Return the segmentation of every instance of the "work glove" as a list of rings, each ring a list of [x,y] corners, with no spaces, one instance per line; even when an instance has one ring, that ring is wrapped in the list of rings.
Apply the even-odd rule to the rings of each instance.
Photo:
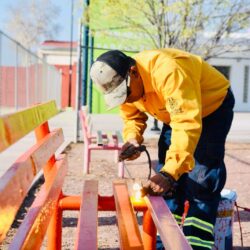
[[[128,161],[137,159],[140,155],[141,153],[142,152],[136,149],[140,146],[139,145],[138,143],[135,139],[131,139],[128,141],[122,146],[121,151],[119,157],[119,161],[128,160]]]
[[[144,196],[147,194],[149,194],[155,196],[165,195],[169,193],[173,193],[175,189],[176,183],[176,182],[172,176],[164,172],[159,172],[148,180],[143,186],[142,191],[142,196]]]

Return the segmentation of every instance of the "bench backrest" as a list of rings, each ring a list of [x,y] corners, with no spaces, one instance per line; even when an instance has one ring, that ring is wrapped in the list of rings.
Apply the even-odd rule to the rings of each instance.
[[[91,143],[92,129],[92,122],[91,117],[88,113],[88,109],[87,106],[82,107],[82,110],[79,111],[79,114],[81,121],[83,136],[84,143],[85,142],[89,144]]]
[[[98,130],[94,133],[93,132],[93,123],[91,117],[91,116],[88,112],[88,107],[83,105],[82,110],[79,111],[79,115],[82,127],[83,137],[84,142],[90,145],[93,140],[95,140],[96,145],[102,146],[109,143],[110,142],[117,147],[122,145],[123,143],[123,139],[120,131],[119,130],[111,132],[106,131]]]
[[[32,183],[41,169],[44,171],[45,182],[28,212],[23,222],[19,228],[9,249],[19,249],[26,247],[33,249],[41,244],[51,217],[54,211],[55,206],[60,193],[67,166],[65,156],[60,155],[58,160],[55,160],[55,151],[60,147],[64,140],[62,129],[58,129],[50,133],[47,121],[49,119],[58,113],[55,101],[37,105],[33,107],[8,115],[0,117],[0,151],[4,150],[35,129],[37,142],[32,146],[23,154],[19,157],[0,179],[0,243],[3,241],[20,207],[30,188]]]

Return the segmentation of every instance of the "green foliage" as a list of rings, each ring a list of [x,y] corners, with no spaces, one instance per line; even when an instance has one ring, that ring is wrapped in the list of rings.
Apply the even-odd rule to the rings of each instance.
[[[90,0],[90,6],[86,8],[83,14],[84,23],[89,25],[92,36],[95,38],[95,43],[94,58],[105,51],[99,48],[114,49],[119,49],[125,51],[131,51],[130,55],[140,50],[167,47],[173,47],[199,54],[205,59],[222,54],[229,51],[239,50],[239,44],[244,49],[250,49],[241,45],[246,41],[239,39],[232,39],[232,34],[236,32],[238,33],[249,27],[250,15],[250,0]],[[94,88],[93,112],[106,112],[103,98],[101,94]],[[118,112],[116,109],[109,112]]]
[[[249,5],[249,0],[151,0],[91,0],[89,10],[89,26],[96,39],[96,43],[101,46],[112,47],[129,50],[139,50],[151,48],[172,47],[183,49],[187,51],[199,53],[207,58],[223,52],[232,50],[234,46],[230,45],[223,49],[223,39],[234,32],[238,32],[249,26],[250,12]],[[214,49],[217,45],[219,49]]]

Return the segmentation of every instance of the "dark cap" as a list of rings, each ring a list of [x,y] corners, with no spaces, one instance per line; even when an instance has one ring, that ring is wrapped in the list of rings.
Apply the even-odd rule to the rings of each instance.
[[[132,58],[126,55],[122,52],[118,50],[113,50],[106,52],[99,56],[96,60],[97,61],[101,61],[107,64],[115,70],[118,74],[124,78],[125,78],[131,65],[133,65],[134,61]]]
[[[98,57],[91,67],[90,72],[90,76],[93,81],[99,89],[103,92],[105,101],[109,109],[113,108],[125,102],[127,95],[127,87],[130,83],[129,70],[131,66],[135,63],[134,59],[117,50],[112,50],[105,53]]]

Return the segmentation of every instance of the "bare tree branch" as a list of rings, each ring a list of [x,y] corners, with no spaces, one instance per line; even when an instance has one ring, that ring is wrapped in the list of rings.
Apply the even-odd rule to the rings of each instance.
[[[10,5],[8,11],[8,15],[9,19],[7,27],[10,32],[15,35],[15,39],[28,49],[33,49],[37,47],[43,40],[48,39],[53,39],[57,35],[60,28],[59,24],[55,21],[60,11],[58,7],[53,4],[52,0],[43,0],[29,1],[25,0],[23,1],[19,0],[19,2],[14,5]]]
[[[173,47],[196,53],[206,58],[238,49],[242,44],[244,49],[250,45],[250,38],[247,45],[242,39],[237,41],[231,37],[231,33],[244,31],[250,24],[250,13],[249,0],[177,0],[128,0],[124,1],[120,0],[93,0],[95,6],[92,6],[92,15],[91,28],[95,30],[106,25],[106,31],[115,24],[127,27],[127,29],[121,30],[117,33],[128,33],[133,37],[137,37],[137,43],[134,44],[134,49],[140,48],[139,37],[143,37],[143,43],[147,42],[147,47],[152,48]],[[93,14],[98,7],[104,14],[101,19],[98,25],[98,16]],[[205,35],[210,32],[210,36]]]

